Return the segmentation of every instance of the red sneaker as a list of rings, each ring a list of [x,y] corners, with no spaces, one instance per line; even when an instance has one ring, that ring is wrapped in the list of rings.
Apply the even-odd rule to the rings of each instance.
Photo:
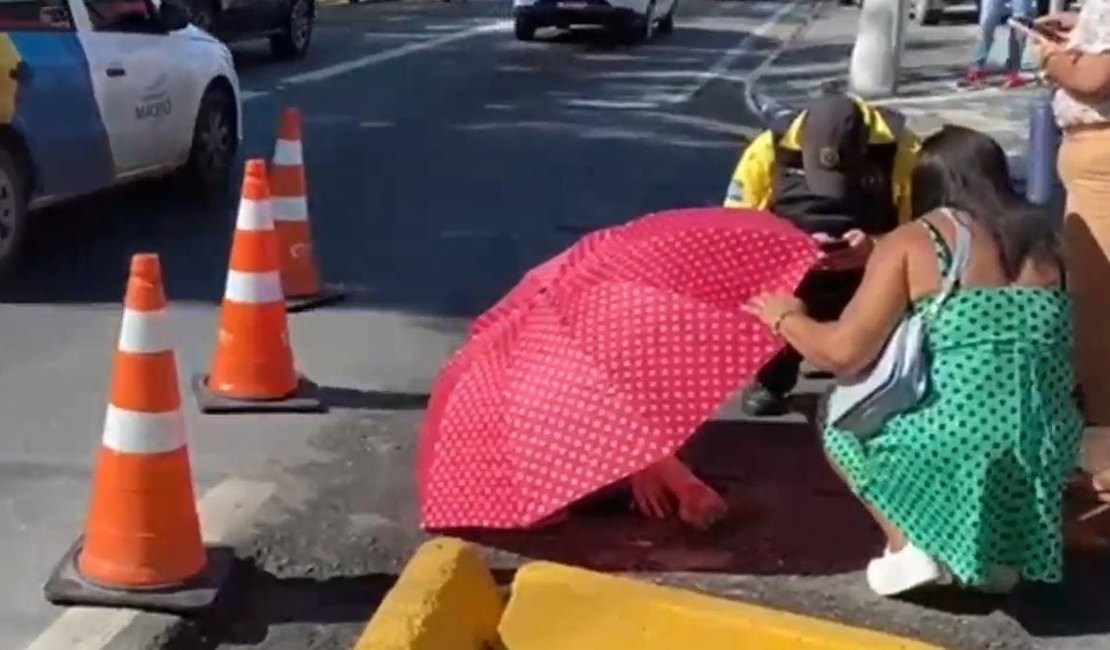
[[[957,83],[957,87],[961,89],[975,89],[984,87],[986,84],[986,77],[982,71],[974,68],[969,68],[961,79]]]
[[[1019,73],[1011,73],[1007,75],[1002,88],[1009,89],[1015,89],[1023,87],[1029,84],[1031,80],[1029,78],[1024,76]]]

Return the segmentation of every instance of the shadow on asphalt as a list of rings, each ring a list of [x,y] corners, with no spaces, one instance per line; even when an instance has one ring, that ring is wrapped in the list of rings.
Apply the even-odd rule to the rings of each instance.
[[[331,408],[396,411],[409,410],[423,410],[431,396],[427,393],[369,390],[330,386],[315,386],[316,395],[325,405]]]
[[[29,247],[22,267],[0,287],[0,303],[122,303],[130,259],[135,252],[154,252],[160,254],[168,297],[172,300],[206,298],[215,304],[222,293],[236,203],[232,195],[215,206],[202,206],[183,193],[169,180],[152,180],[109,191],[88,199],[51,208],[35,214],[29,230]]]
[[[323,626],[338,624],[361,624],[368,620],[397,577],[389,574],[373,574],[356,576],[308,577],[279,577],[257,567],[252,561],[239,559],[231,587],[223,592],[214,608],[203,617],[176,631],[163,650],[210,650],[225,644],[257,645],[269,638],[272,627],[286,625]]]

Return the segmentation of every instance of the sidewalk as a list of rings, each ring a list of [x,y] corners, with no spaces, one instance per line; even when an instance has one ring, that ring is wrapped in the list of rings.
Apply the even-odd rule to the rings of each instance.
[[[958,91],[955,86],[969,59],[976,29],[970,14],[951,13],[951,24],[930,27],[908,26],[898,96],[875,102],[899,110],[907,115],[912,129],[924,136],[949,123],[962,125],[988,133],[997,139],[1011,159],[1014,176],[1025,177],[1024,159],[1031,102],[1047,91],[1038,85],[1018,90],[987,89],[974,91]],[[827,3],[819,11],[809,29],[784,51],[758,80],[758,90],[792,107],[802,104],[825,84],[846,86],[850,56],[858,25],[859,10]],[[1005,29],[999,29],[992,61],[998,62],[1004,59]]]

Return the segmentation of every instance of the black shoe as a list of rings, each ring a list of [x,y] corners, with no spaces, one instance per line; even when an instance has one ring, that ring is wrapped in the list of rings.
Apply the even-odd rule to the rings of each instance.
[[[741,410],[747,417],[767,417],[780,416],[789,412],[789,406],[785,396],[777,394],[757,383],[748,388],[741,396]]]

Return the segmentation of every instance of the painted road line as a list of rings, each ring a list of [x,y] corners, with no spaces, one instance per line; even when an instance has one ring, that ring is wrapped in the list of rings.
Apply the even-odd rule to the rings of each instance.
[[[771,78],[784,76],[809,78],[818,77],[822,79],[833,78],[843,78],[847,73],[849,66],[847,62],[839,61],[824,62],[784,65],[777,65],[761,74],[761,78]]]
[[[433,38],[437,35],[423,32],[371,32],[362,35],[362,40],[370,42],[380,40],[423,40]]]
[[[638,111],[637,114],[675,124],[693,127],[717,134],[727,135],[750,139],[758,135],[759,129],[750,126],[695,116],[657,111]]]
[[[280,80],[278,84],[294,85],[324,80],[356,70],[397,59],[415,53],[434,49],[447,44],[486,34],[509,31],[513,24],[511,20],[497,20],[483,23],[471,28],[458,31],[422,41],[406,44],[401,46],[310,71],[289,76]]]
[[[269,95],[268,91],[240,90],[240,97],[242,102],[247,102],[253,99],[264,96]]]
[[[230,477],[207,492],[197,506],[204,540],[209,543],[233,544],[239,536],[248,532],[261,507],[272,495],[277,487],[274,483],[251,481]],[[130,609],[111,609],[88,607],[73,607],[68,609],[28,646],[25,650],[97,650],[106,646],[121,632],[129,626],[141,612]]]
[[[679,104],[688,102],[699,93],[711,82],[726,74],[733,65],[743,56],[751,53],[757,41],[769,33],[802,4],[803,0],[794,0],[782,6],[754,30],[749,32],[738,44],[724,53],[710,68],[706,73],[699,75],[695,82],[685,89],[665,99],[665,103]]]
[[[761,111],[754,97],[754,88],[763,75],[769,70],[783,53],[790,47],[807,31],[818,16],[820,4],[814,3],[804,21],[796,29],[792,31],[788,38],[784,38],[773,51],[768,54],[766,58],[748,74],[745,80],[744,97],[745,105],[749,112],[755,115],[759,115]]]
[[[1000,95],[1003,91],[997,88],[985,88],[976,90],[958,91],[947,93],[885,98],[871,101],[871,105],[884,106],[896,106],[910,104],[914,105],[925,104],[942,103],[958,99],[973,99],[979,97],[986,97]]]

